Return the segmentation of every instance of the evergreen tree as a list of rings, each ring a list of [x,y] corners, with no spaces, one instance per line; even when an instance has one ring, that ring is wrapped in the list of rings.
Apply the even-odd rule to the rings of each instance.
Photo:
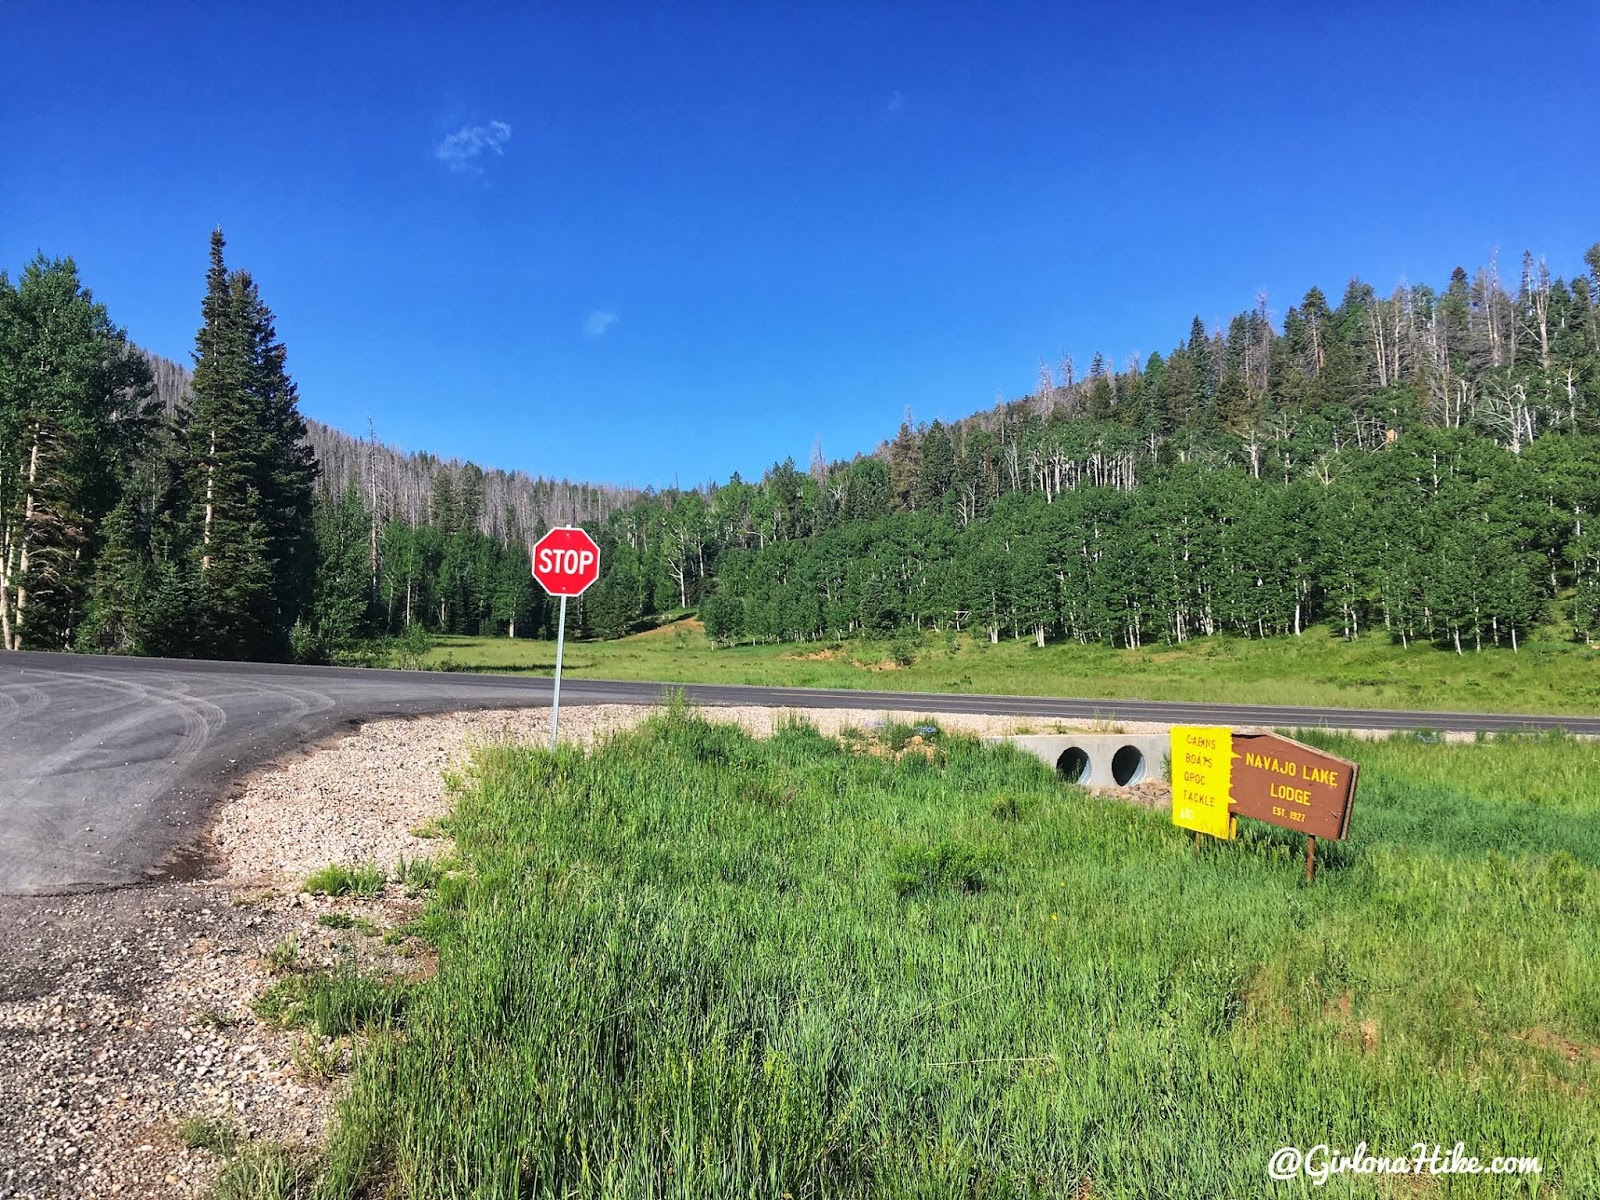
[[[516,541],[503,548],[497,558],[490,615],[497,626],[504,625],[507,637],[516,638],[520,627],[526,637],[536,607],[535,586],[531,576],[531,565],[528,548],[522,541]]]
[[[1090,420],[1099,421],[1109,420],[1113,415],[1115,397],[1108,368],[1103,355],[1097,352],[1094,356],[1090,366],[1086,414]]]
[[[195,615],[198,653],[220,658],[283,659],[290,655],[290,636],[311,585],[310,514],[316,468],[298,411],[296,391],[286,372],[284,347],[277,341],[271,315],[247,272],[226,270],[222,232],[213,232],[202,325],[197,335],[188,441],[190,511],[188,515],[189,562],[200,606]]]
[[[1200,318],[1197,314],[1192,321],[1186,348],[1195,372],[1199,401],[1196,408],[1204,407],[1203,402],[1208,401],[1214,396],[1219,364],[1213,351],[1213,345]]]
[[[1223,376],[1218,386],[1213,408],[1215,426],[1230,433],[1241,433],[1253,426],[1260,417],[1260,413],[1251,402],[1242,373],[1236,369],[1230,368]]]
[[[360,494],[352,489],[337,500],[319,496],[314,505],[312,542],[314,553],[313,581],[309,598],[291,632],[291,644],[297,662],[326,663],[355,642],[365,623],[368,600],[368,515]]]
[[[1202,414],[1204,399],[1194,356],[1188,350],[1181,348],[1171,354],[1160,377],[1160,398],[1158,407],[1168,415],[1162,429],[1164,433],[1193,428]]]
[[[59,648],[70,644],[82,615],[103,517],[114,508],[148,441],[153,420],[150,369],[80,281],[73,260],[49,260],[41,255],[27,266],[15,286],[0,272],[0,644],[7,648]]]
[[[103,545],[96,564],[85,617],[78,634],[78,649],[88,651],[103,649],[122,654],[142,652],[141,634],[145,624],[143,610],[148,597],[151,566],[147,537],[141,537],[138,509],[133,495],[124,495],[102,524]]]
[[[955,451],[947,429],[940,421],[934,420],[922,438],[918,473],[914,497],[915,507],[922,509],[937,509],[955,477]]]
[[[902,424],[896,437],[887,450],[888,477],[892,508],[898,510],[915,508],[920,470],[920,439],[907,420]]]

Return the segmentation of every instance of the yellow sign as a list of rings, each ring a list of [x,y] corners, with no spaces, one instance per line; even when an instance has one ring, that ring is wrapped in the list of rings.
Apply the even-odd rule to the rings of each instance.
[[[1174,825],[1224,839],[1232,839],[1237,821],[1230,814],[1232,763],[1234,758],[1232,728],[1211,726],[1172,726],[1170,732],[1170,768],[1172,803],[1172,818]]]

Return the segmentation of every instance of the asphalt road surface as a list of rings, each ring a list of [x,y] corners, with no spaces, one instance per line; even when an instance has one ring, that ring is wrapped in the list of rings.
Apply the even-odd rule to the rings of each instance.
[[[552,689],[547,678],[0,652],[0,895],[48,894],[184,877],[200,865],[185,855],[228,778],[360,718],[489,707],[546,706]],[[1476,730],[1549,729],[1600,735],[1600,718],[1406,712],[705,685],[672,685],[697,704],[881,709],[1249,726]],[[567,704],[655,703],[668,685],[569,678],[562,682]]]

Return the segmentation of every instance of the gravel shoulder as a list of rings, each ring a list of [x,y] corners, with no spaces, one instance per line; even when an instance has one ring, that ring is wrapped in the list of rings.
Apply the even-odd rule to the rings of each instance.
[[[56,897],[0,897],[0,1200],[107,1197],[199,1197],[209,1194],[221,1162],[216,1153],[184,1145],[178,1125],[191,1117],[211,1118],[250,1138],[308,1149],[320,1144],[331,1109],[331,1083],[307,1065],[310,1038],[258,1020],[251,1005],[275,978],[269,956],[292,944],[300,966],[331,966],[345,958],[401,974],[415,969],[426,948],[326,927],[317,918],[335,911],[365,918],[382,931],[402,926],[420,905],[394,883],[370,900],[315,898],[300,892],[307,874],[332,862],[393,867],[399,857],[438,857],[448,846],[410,833],[448,810],[445,772],[461,769],[474,746],[492,740],[548,736],[548,713],[515,709],[372,721],[270,764],[231,785],[191,855],[210,878]],[[643,717],[647,709],[612,706],[563,712],[562,737],[580,741]]]
[[[300,966],[331,966],[343,959],[401,974],[426,974],[426,947],[413,940],[327,927],[318,919],[335,912],[364,919],[379,931],[399,929],[421,905],[395,882],[370,899],[311,897],[300,890],[308,874],[331,863],[392,869],[398,860],[444,856],[450,844],[418,833],[449,811],[447,775],[464,769],[475,747],[504,740],[540,742],[549,739],[548,710],[512,709],[373,720],[280,759],[237,781],[214,807],[197,855],[208,878],[63,897],[0,897],[0,1199],[204,1196],[215,1180],[221,1160],[211,1151],[186,1147],[178,1124],[196,1116],[224,1121],[246,1137],[310,1149],[321,1142],[337,1086],[314,1063],[348,1051],[258,1020],[251,1006],[290,957]],[[797,717],[830,734],[884,720],[915,721],[918,711],[744,708],[705,709],[711,719],[736,721],[760,736]],[[631,704],[565,708],[561,740],[583,744],[636,724],[654,710]],[[944,729],[979,735],[1067,731],[1072,724],[1034,719],[944,714],[937,719]],[[1119,722],[1101,732],[1147,732],[1162,727]]]

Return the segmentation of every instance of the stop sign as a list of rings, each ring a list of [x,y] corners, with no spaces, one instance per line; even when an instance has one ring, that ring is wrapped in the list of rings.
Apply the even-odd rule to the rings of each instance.
[[[558,527],[550,531],[535,544],[532,551],[532,574],[551,596],[579,596],[598,579],[599,572],[599,552],[597,544],[583,529],[574,527]]]

